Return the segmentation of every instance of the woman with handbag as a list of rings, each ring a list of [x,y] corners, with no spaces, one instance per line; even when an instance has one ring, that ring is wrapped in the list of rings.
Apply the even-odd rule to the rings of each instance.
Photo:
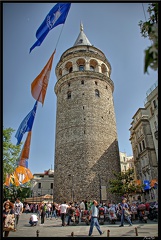
[[[3,227],[4,237],[8,237],[10,231],[15,231],[15,223],[14,212],[13,207],[14,209],[14,204],[11,202],[5,202],[4,206],[3,215]]]
[[[132,226],[132,223],[129,216],[130,214],[128,211],[128,204],[126,202],[126,198],[123,198],[121,204],[120,202],[121,212],[121,225],[118,227],[123,227],[124,226],[124,222],[125,216],[129,224],[129,226]]]

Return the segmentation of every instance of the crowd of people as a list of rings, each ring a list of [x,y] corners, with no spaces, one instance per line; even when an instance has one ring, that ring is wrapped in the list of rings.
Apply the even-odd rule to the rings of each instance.
[[[82,219],[84,211],[88,211],[89,214],[88,219],[90,223],[89,236],[93,235],[92,234],[93,228],[95,225],[101,236],[103,233],[99,225],[99,210],[103,208],[104,220],[105,222],[106,217],[111,210],[117,216],[117,220],[120,221],[120,227],[124,226],[125,219],[129,224],[129,226],[132,226],[132,221],[133,221],[139,218],[138,205],[141,203],[137,202],[129,203],[126,198],[122,198],[121,202],[117,204],[113,202],[107,203],[100,202],[99,204],[96,200],[90,201],[83,200],[79,202],[72,202],[66,203],[66,200],[62,203],[55,203],[57,202],[52,203],[48,202],[34,203],[28,204],[30,203],[22,203],[18,197],[14,204],[8,199],[4,202],[3,206],[3,210],[4,236],[8,238],[9,231],[17,229],[20,216],[23,212],[27,214],[30,213],[29,220],[29,224],[35,227],[40,219],[40,224],[44,224],[45,219],[50,219],[55,218],[56,221],[59,217],[61,220],[61,226],[69,226],[73,222],[77,221],[78,224]],[[146,200],[145,205],[148,212],[150,205]],[[14,226],[11,227],[11,222],[14,222]],[[130,215],[125,215],[127,211]],[[155,203],[157,208],[157,201],[156,203]],[[10,216],[10,222],[8,219]]]

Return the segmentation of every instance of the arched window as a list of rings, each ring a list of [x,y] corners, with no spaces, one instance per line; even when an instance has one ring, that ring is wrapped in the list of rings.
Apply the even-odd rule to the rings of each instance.
[[[90,70],[93,71],[95,70],[94,66],[90,66]]]
[[[79,71],[84,71],[84,65],[79,65]]]
[[[69,69],[69,73],[70,73],[74,70],[73,69],[71,66]]]
[[[66,70],[69,74],[70,73],[73,71],[72,62],[67,62],[65,65]]]
[[[71,92],[69,92],[71,91],[67,92],[67,99],[71,99]]]
[[[76,61],[78,68],[79,71],[84,71],[85,69],[85,59],[84,58],[80,58]]]
[[[58,73],[61,78],[62,75],[62,69],[60,68]]]
[[[95,96],[100,97],[100,94],[98,89],[96,89],[95,92]]]

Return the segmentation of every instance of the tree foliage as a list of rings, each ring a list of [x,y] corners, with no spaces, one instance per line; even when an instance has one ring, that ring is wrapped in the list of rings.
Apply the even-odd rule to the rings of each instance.
[[[148,67],[152,68],[153,70],[157,70],[158,68],[158,3],[149,3],[149,6],[147,11],[149,15],[149,18],[147,22],[140,21],[139,24],[142,36],[145,38],[147,37],[149,38],[151,42],[151,46],[148,47],[145,51],[144,69],[144,73],[148,73]]]
[[[125,195],[128,196],[130,194],[138,192],[141,190],[142,186],[136,184],[134,174],[134,169],[129,169],[125,172],[113,172],[114,176],[114,178],[109,181],[110,187],[109,186],[109,191],[112,193],[114,193],[120,197]]]
[[[16,131],[11,128],[5,128],[7,129],[3,129],[3,182],[5,182],[6,176],[7,174],[11,174],[15,171],[14,170],[16,167],[17,160],[19,156],[20,150],[21,145],[17,145],[17,146],[11,143],[11,136],[14,131]]]
[[[13,174],[14,171],[17,166],[17,162],[21,149],[21,144],[19,145],[15,145],[11,143],[11,138],[12,134],[15,130],[11,128],[5,128],[7,129],[3,129],[3,184],[6,180],[7,173],[8,174]],[[12,185],[9,187],[7,187],[3,186],[3,198],[7,198],[13,200],[13,201],[18,197],[22,200],[30,195],[31,192],[30,187],[30,181],[22,186],[15,187],[17,186]]]

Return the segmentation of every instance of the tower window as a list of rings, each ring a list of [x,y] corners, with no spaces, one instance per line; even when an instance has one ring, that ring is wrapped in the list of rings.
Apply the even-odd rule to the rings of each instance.
[[[153,101],[154,108],[157,108],[156,100]]]
[[[84,65],[79,65],[79,71],[84,71]]]
[[[73,69],[71,66],[69,69],[69,73],[70,73],[74,70]]]
[[[98,89],[96,89],[95,92],[95,96],[100,97],[100,94]]]
[[[96,69],[92,66],[90,66],[90,70],[93,71]]]
[[[38,183],[38,187],[40,190],[41,186],[41,183]]]
[[[70,87],[70,81],[68,84],[68,87]]]
[[[71,99],[71,92],[68,92],[67,95],[67,99]]]
[[[96,86],[98,84],[96,80],[95,83]]]
[[[81,82],[82,86],[84,84],[84,80],[82,80]]]
[[[83,108],[84,110],[84,105]]]

